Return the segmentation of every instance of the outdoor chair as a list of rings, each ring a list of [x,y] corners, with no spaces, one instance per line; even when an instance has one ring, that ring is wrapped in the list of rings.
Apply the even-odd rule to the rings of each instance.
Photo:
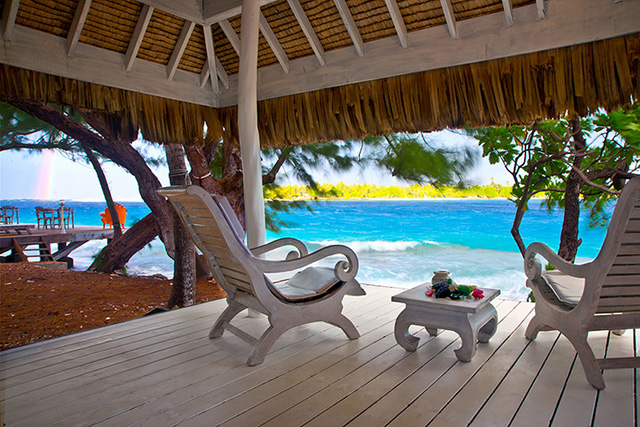
[[[527,248],[524,262],[527,278],[527,286],[531,288],[535,297],[535,315],[528,325],[525,335],[529,339],[535,339],[539,331],[556,330],[565,335],[577,351],[589,383],[597,389],[605,389],[605,384],[601,369],[640,367],[640,357],[596,359],[587,339],[588,331],[603,330],[615,331],[640,327],[640,178],[632,178],[625,186],[616,204],[604,242],[598,255],[593,261],[580,265],[567,262],[542,243],[533,243]],[[541,262],[536,257],[536,253],[542,256],[556,269],[543,272]]]
[[[302,241],[291,238],[283,238],[249,250],[243,242],[244,232],[226,198],[208,194],[201,186],[168,187],[157,190],[161,195],[167,197],[183,221],[193,240],[206,259],[216,281],[227,294],[228,306],[216,321],[208,336],[212,338],[220,337],[227,330],[253,345],[247,364],[251,366],[261,364],[269,350],[278,337],[293,327],[314,322],[326,322],[341,328],[350,340],[360,336],[352,322],[342,314],[342,300],[346,294],[360,295],[365,294],[355,278],[358,268],[358,259],[350,248],[340,245],[331,245],[310,253]],[[229,323],[237,314],[248,308],[266,314],[270,325],[258,340]],[[281,260],[277,261],[258,258],[283,247],[294,248]],[[315,267],[311,265],[330,256],[342,257],[333,268]],[[274,283],[266,274],[288,272],[294,275],[284,283]]]
[[[119,221],[121,228],[125,229],[125,224],[127,213],[126,207],[118,203],[115,203],[114,206],[118,216]],[[101,221],[103,225],[103,229],[108,224],[110,229],[113,225],[113,220],[111,216],[111,213],[108,207],[104,211],[100,213]]]
[[[42,228],[46,229],[47,228],[54,228],[54,215],[58,213],[56,213],[53,208],[43,207],[35,207],[37,223],[37,228],[40,229],[42,224]]]
[[[14,224],[14,215],[15,217],[15,222],[19,224],[19,208],[12,206],[2,206],[0,209],[0,222],[3,224]]]

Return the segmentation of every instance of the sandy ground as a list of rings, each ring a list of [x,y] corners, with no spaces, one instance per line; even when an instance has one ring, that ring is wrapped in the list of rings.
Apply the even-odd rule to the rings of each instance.
[[[17,263],[9,264],[1,263],[0,268],[0,337],[1,349],[6,349],[140,317],[157,307],[165,307],[171,290],[171,281],[150,277],[129,277],[112,274],[72,271],[44,267],[31,263]],[[196,304],[225,297],[224,293],[214,282],[198,281],[196,288]]]

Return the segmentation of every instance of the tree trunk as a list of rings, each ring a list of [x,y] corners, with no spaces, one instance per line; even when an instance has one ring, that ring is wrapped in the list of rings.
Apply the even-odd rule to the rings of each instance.
[[[578,173],[573,168],[567,178],[564,196],[565,208],[558,255],[569,262],[574,262],[578,248],[582,240],[578,238],[579,232],[580,202],[580,194],[583,182]],[[572,164],[576,169],[581,169],[586,143],[581,132],[580,121],[578,117],[573,117],[570,121],[573,134],[575,154]]]
[[[80,143],[95,171],[97,176],[108,208],[112,219],[115,238],[119,238],[122,234],[121,225],[119,221],[119,217],[115,207],[108,183],[105,175],[97,158],[91,149]]]
[[[174,275],[171,293],[167,304],[167,308],[191,306],[195,303],[195,297],[196,275],[195,266],[196,262],[194,245],[177,212],[174,209],[173,216],[175,250],[174,267]],[[164,144],[169,170],[170,184],[174,186],[186,184],[186,176],[187,172],[184,157],[184,151],[181,146],[174,144]]]
[[[157,222],[152,214],[149,214],[136,223],[125,233],[120,237],[112,240],[98,255],[88,270],[106,272],[110,273],[114,271],[123,269],[130,258],[151,242],[158,234],[158,229]]]
[[[98,131],[101,135],[95,133],[80,123],[70,118],[58,110],[47,105],[23,101],[7,100],[7,102],[52,125],[89,148],[100,153],[128,171],[136,178],[141,196],[152,212],[156,222],[155,233],[160,236],[170,257],[174,258],[173,227],[172,214],[167,201],[160,197],[156,191],[161,185],[159,181],[148,166],[142,156],[131,146],[130,142],[112,137],[104,120],[99,114],[84,110],[80,112],[89,125]],[[104,258],[118,262],[94,263],[97,271],[112,272],[111,265],[124,265],[133,254],[128,249],[121,245],[115,245],[116,239],[104,249],[107,253],[103,254]],[[128,236],[136,231],[132,226],[122,238],[127,240],[138,241],[137,236]],[[139,240],[146,240],[146,234]]]

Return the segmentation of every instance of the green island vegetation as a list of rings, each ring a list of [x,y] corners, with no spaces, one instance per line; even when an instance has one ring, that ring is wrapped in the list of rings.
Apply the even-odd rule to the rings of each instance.
[[[416,184],[405,186],[381,186],[373,184],[359,184],[349,185],[342,183],[335,184],[318,184],[316,190],[310,186],[295,185],[291,186],[264,186],[264,199],[275,200],[350,200],[383,199],[466,198],[484,199],[497,198],[512,198],[511,186],[504,186],[493,183],[489,185],[478,186],[478,185],[466,188],[447,186],[420,185]]]

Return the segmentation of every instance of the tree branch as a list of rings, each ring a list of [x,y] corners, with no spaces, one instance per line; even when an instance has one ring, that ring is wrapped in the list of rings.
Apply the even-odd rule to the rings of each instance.
[[[262,184],[265,185],[270,184],[274,182],[279,171],[287,159],[289,155],[293,149],[292,147],[285,147],[281,152],[276,162],[266,175],[263,176],[262,180]]]

